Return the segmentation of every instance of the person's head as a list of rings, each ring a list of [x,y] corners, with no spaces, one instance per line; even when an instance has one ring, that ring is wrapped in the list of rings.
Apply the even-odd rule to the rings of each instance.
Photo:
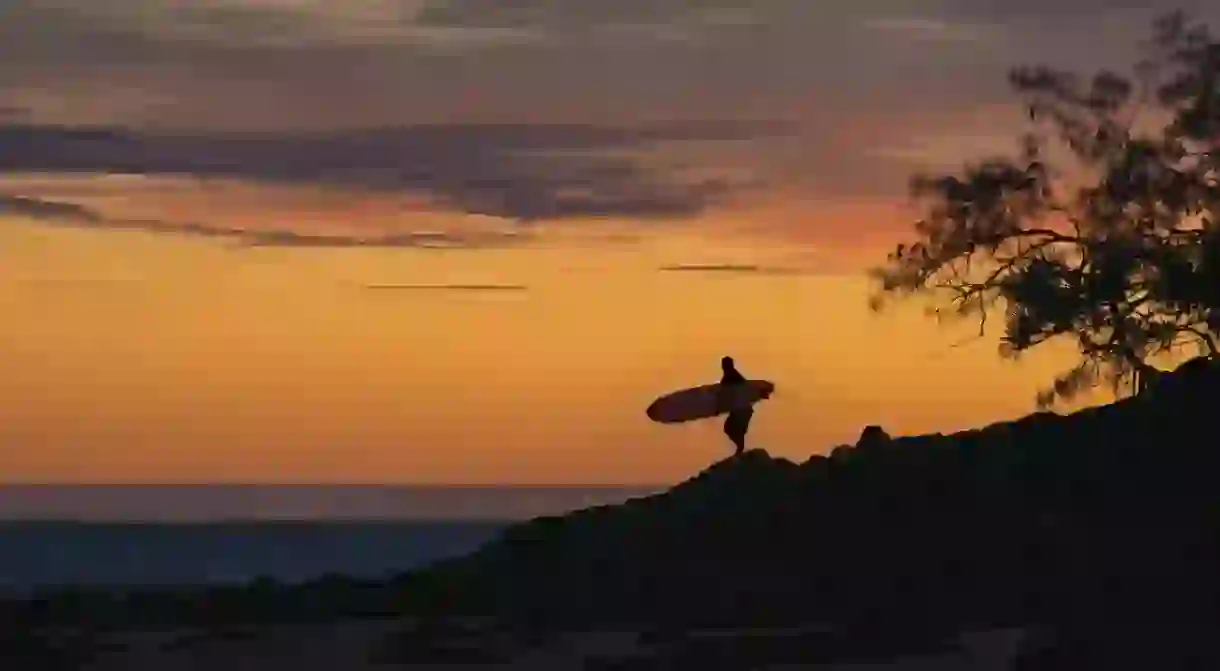
[[[734,360],[729,356],[724,356],[721,361],[721,365],[723,370],[730,370],[734,369]]]

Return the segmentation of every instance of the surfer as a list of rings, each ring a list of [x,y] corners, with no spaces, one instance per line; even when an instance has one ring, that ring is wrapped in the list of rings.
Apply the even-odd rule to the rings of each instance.
[[[735,456],[741,454],[745,449],[745,439],[753,413],[753,408],[749,406],[729,411],[724,424],[724,432],[736,447]],[[723,388],[743,384],[748,381],[735,367],[733,359],[729,355],[722,358],[721,364],[723,373],[720,382]],[[722,397],[721,403],[728,403],[727,394]]]

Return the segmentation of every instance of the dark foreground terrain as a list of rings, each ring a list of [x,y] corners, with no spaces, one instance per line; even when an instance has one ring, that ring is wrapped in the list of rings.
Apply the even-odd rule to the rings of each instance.
[[[798,464],[755,451],[721,462],[663,494],[516,525],[472,555],[377,582],[334,577],[295,586],[259,581],[243,587],[145,592],[62,591],[4,603],[0,611],[8,660],[72,661],[105,654],[117,631],[208,631],[212,639],[258,638],[277,628],[380,622],[391,632],[367,644],[371,661],[495,661],[578,632],[641,632],[652,661],[618,662],[617,668],[749,668],[770,663],[826,663],[913,655],[939,661],[925,668],[957,668],[948,660],[962,632],[1024,631],[1015,669],[1217,669],[1220,661],[1220,444],[1216,432],[1220,374],[1216,364],[1201,359],[1189,362],[1139,397],[1065,416],[1045,413],[958,434],[892,438],[876,427],[866,429],[859,442]],[[736,631],[735,636],[691,643],[690,631]],[[748,637],[745,629],[797,629],[805,633]],[[459,621],[490,623],[477,632],[454,629]]]

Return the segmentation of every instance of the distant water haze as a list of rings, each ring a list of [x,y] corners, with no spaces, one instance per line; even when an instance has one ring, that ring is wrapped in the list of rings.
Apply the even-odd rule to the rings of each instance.
[[[663,486],[545,486],[387,486],[351,485],[18,485],[0,486],[0,520],[71,520],[89,522],[194,522],[294,520],[509,521],[562,513],[591,506],[614,504],[661,490]]]

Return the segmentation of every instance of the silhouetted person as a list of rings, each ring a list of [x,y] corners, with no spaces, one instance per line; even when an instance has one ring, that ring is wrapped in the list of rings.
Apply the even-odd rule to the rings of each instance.
[[[736,446],[735,455],[740,455],[745,449],[745,439],[753,413],[751,405],[729,412],[724,423],[724,432]],[[747,379],[735,368],[733,358],[726,356],[721,361],[723,374],[720,383],[727,388],[746,383]],[[722,397],[721,404],[727,404],[731,398],[727,393]]]

